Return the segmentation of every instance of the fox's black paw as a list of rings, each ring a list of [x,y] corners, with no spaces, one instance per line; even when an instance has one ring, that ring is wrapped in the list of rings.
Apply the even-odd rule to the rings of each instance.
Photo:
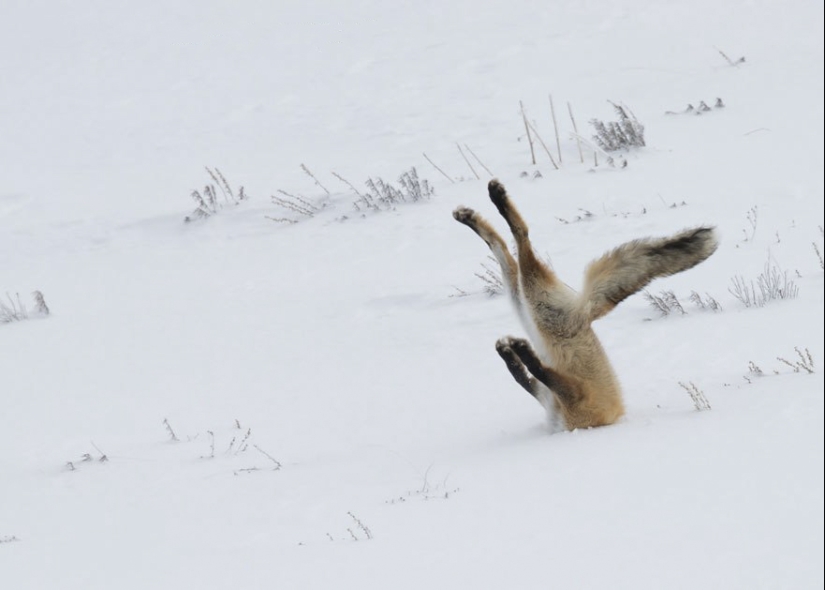
[[[496,179],[492,179],[488,185],[489,198],[503,216],[507,206],[508,196],[504,186]]]
[[[509,365],[516,364],[517,362],[517,357],[510,345],[511,337],[502,337],[496,343],[495,348],[500,357]]]
[[[522,359],[536,356],[530,344],[526,339],[520,338],[509,338],[508,346]]]

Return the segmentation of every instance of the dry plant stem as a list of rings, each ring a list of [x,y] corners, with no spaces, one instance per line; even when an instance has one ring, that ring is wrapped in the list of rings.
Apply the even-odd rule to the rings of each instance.
[[[43,294],[39,290],[35,290],[32,294],[35,300],[36,307],[37,311],[44,315],[50,315],[50,310],[45,301]]]
[[[359,519],[351,512],[346,512],[352,519],[360,530],[363,532],[367,539],[372,539],[372,534],[369,528]],[[350,533],[356,541],[358,539],[350,529]]]
[[[289,198],[286,199],[274,196],[271,196],[271,201],[276,205],[281,207],[306,216],[311,217],[320,210],[319,208],[307,200],[299,196],[293,195],[281,189],[278,189],[279,192]]]
[[[355,193],[358,197],[363,197],[362,193],[361,193],[348,181],[342,177],[342,176],[335,172],[332,172],[333,177],[334,176],[351,188]]]
[[[735,62],[728,57],[721,49],[717,48],[715,48],[722,57],[726,60],[729,65],[733,67],[737,67],[739,63],[740,63],[744,61],[741,57],[738,62]]]
[[[542,146],[547,154],[551,162],[556,170],[560,169],[545,143],[541,137],[532,125],[533,124],[529,124],[529,128],[531,129]]]
[[[585,145],[590,148],[595,152],[599,152],[607,158],[612,157],[606,151],[586,138],[576,133],[571,134]]]
[[[553,122],[557,147],[558,161],[560,165],[562,162],[562,158],[560,146],[560,142],[557,121],[555,113],[554,104],[552,94],[550,94],[549,99],[551,111],[551,115]]]
[[[697,411],[710,410],[711,407],[703,391],[702,391],[692,382],[687,383],[679,382],[680,386],[687,391],[691,398]]]
[[[328,195],[332,194],[318,181],[318,180],[310,170],[302,163],[300,166],[307,175],[311,177],[316,184]]]
[[[20,299],[19,293],[16,293],[16,301],[12,298],[10,294],[6,293],[9,304],[7,305],[0,299],[0,323],[10,323],[13,321],[20,321],[28,318],[27,312]]]
[[[177,442],[179,441],[179,439],[172,428],[167,419],[164,418],[163,423],[165,426],[169,435],[170,435],[170,440]]]
[[[439,167],[425,154],[427,153],[423,153],[424,158],[438,171],[446,178],[452,183],[456,182],[449,176]]]
[[[476,179],[480,179],[480,177],[473,167],[472,165],[464,153],[460,145],[461,144],[456,143],[458,149],[462,157],[476,178]]]
[[[90,441],[91,445],[93,446],[95,450],[97,450],[100,455],[99,459],[97,459],[101,462],[105,462],[109,460],[106,454],[102,452],[98,446],[92,441]]]
[[[580,161],[583,165],[584,159],[582,150],[576,122],[573,115],[571,104],[567,102],[568,111],[569,113],[574,131],[574,136],[576,139],[577,146],[580,156]]]
[[[588,139],[574,132],[571,135],[579,140],[588,147],[593,150],[594,154],[594,161],[596,166],[598,166],[598,162],[597,153],[600,153],[607,159],[608,163],[612,162],[612,156],[602,149],[602,148],[588,140]]]
[[[526,132],[531,153],[532,164],[535,165],[536,163],[535,153],[534,149],[533,142],[530,132],[530,126],[528,122],[522,101],[519,101],[520,108]]]
[[[482,168],[484,168],[487,173],[491,176],[495,176],[494,175],[470,148],[467,144],[464,145],[465,149],[469,152]]]
[[[274,466],[274,470],[281,470],[282,464],[268,453],[255,444],[253,444],[253,447],[266,457],[273,462]]]
[[[209,175],[212,179],[214,183],[218,185],[222,192],[224,193],[225,199],[229,199],[225,189],[221,184],[219,180],[215,174],[209,167],[205,167],[205,169]]]
[[[220,188],[223,194],[226,201],[229,202],[231,197],[231,190],[228,190],[228,185],[222,175],[218,176],[220,174],[218,170],[213,171],[209,167],[205,167],[206,171],[212,179],[215,184]]]
[[[219,169],[215,168],[215,171],[220,180],[221,184],[223,185],[230,196],[234,197],[234,193],[229,185],[227,181]]]
[[[215,441],[214,432],[210,430],[206,430],[210,438],[210,454],[207,458],[214,458],[215,456]]]
[[[810,374],[814,374],[814,364],[812,356],[809,350],[805,347],[805,355],[797,346],[794,349],[800,360],[793,363],[782,357],[777,357],[777,360],[789,366],[797,373],[803,370]]]

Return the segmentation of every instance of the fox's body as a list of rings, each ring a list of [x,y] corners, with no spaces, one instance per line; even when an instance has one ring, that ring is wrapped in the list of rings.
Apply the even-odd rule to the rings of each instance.
[[[502,238],[488,222],[471,209],[459,208],[453,212],[455,219],[473,229],[488,245],[501,266],[504,285],[531,339],[533,347],[526,340],[506,337],[496,342],[496,349],[517,382],[540,402],[552,414],[559,416],[567,430],[612,424],[624,414],[621,389],[617,378],[591,324],[655,278],[678,273],[703,261],[715,251],[717,244],[712,228],[702,227],[684,231],[670,238],[637,240],[623,244],[590,264],[587,269],[582,294],[573,291],[536,257],[528,236],[528,228],[500,183],[494,179],[488,186],[490,198],[510,227],[516,242],[516,258],[511,254]]]

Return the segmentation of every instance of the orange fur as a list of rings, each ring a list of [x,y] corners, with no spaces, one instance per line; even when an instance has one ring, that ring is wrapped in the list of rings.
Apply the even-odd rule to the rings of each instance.
[[[529,239],[529,229],[504,188],[496,179],[488,184],[489,197],[508,224],[516,243],[516,257],[509,254],[504,241],[491,224],[471,209],[460,207],[453,212],[454,218],[476,232],[488,245],[502,268],[503,283],[531,337],[532,347],[527,340],[508,337],[498,340],[496,349],[517,382],[550,411],[560,414],[566,428],[573,429],[613,424],[624,414],[621,388],[607,356],[590,323],[605,315],[623,300],[641,289],[653,279],[683,271],[703,261],[715,251],[718,245],[712,228],[702,227],[684,231],[669,238],[637,240],[623,244],[590,264],[586,270],[584,290],[580,295],[568,287],[536,256]]]

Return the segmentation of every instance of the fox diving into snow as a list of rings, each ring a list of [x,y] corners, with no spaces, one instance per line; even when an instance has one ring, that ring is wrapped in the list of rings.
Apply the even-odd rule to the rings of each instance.
[[[489,222],[472,209],[461,207],[452,212],[454,218],[474,231],[487,244],[501,267],[503,283],[533,344],[522,338],[505,337],[497,340],[496,349],[516,382],[540,402],[551,416],[561,419],[568,430],[613,424],[625,413],[619,382],[590,323],[608,313],[622,301],[643,288],[655,278],[667,276],[689,269],[705,260],[717,249],[718,243],[712,227],[701,227],[685,230],[671,237],[638,239],[621,245],[589,264],[586,270],[583,292],[577,293],[560,280],[535,254],[528,236],[528,228],[502,184],[493,179],[488,185],[489,197],[509,226],[516,243],[516,257],[510,253],[504,241]]]

